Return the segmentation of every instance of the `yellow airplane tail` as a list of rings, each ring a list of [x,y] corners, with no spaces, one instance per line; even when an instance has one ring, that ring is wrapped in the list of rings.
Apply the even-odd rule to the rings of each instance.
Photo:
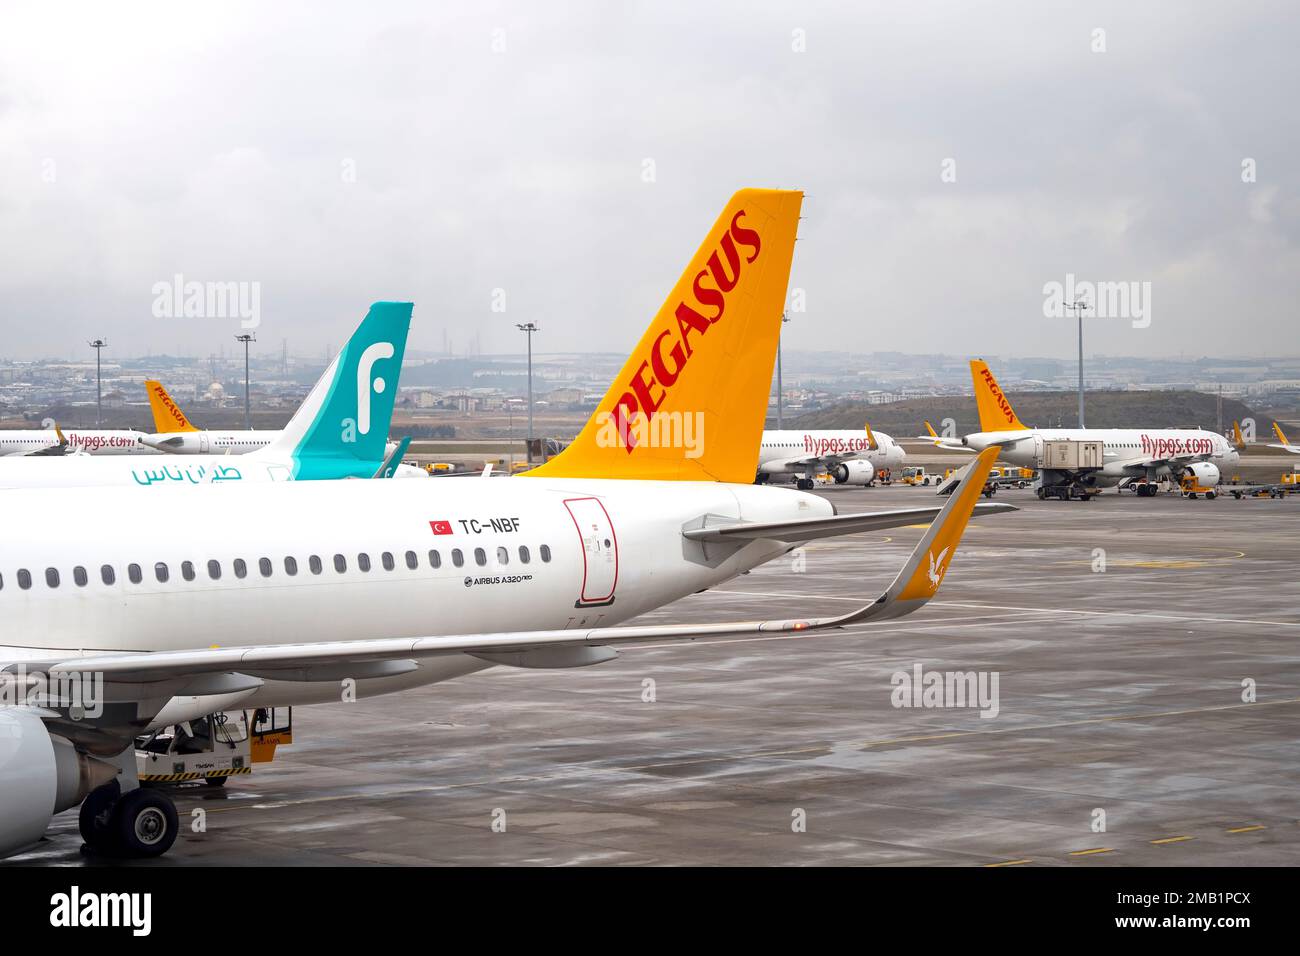
[[[1233,436],[1234,446],[1238,449],[1244,448],[1246,443],[1238,421],[1234,420],[1233,425]]]
[[[194,432],[199,430],[191,423],[172,398],[160,381],[146,379],[145,384],[154,420],[155,430],[160,433]]]
[[[572,444],[549,461],[524,474],[530,476],[752,482],[757,466],[802,199],[800,191],[744,189],[732,196],[592,416]]]
[[[980,430],[984,432],[1019,431],[1028,429],[1017,417],[1009,401],[986,364],[983,360],[971,360],[970,365],[980,423]]]
[[[1285,434],[1276,421],[1274,421],[1272,425],[1273,430],[1279,442],[1284,445],[1290,444]]]

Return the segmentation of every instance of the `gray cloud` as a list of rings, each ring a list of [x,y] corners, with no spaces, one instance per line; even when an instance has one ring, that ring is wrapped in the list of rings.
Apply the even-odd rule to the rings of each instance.
[[[1286,3],[1254,3],[1247,11],[1211,3],[831,5],[533,3],[225,5],[211,9],[164,5],[8,6],[0,21],[0,209],[5,267],[0,273],[1,355],[67,355],[93,333],[126,352],[231,348],[237,321],[154,318],[151,285],[172,278],[262,283],[262,340],[309,352],[340,342],[372,299],[412,297],[418,303],[411,348],[438,348],[445,328],[460,347],[477,335],[486,351],[520,348],[514,321],[540,321],[539,349],[628,349],[731,192],[742,185],[801,187],[809,193],[792,284],[806,290],[808,309],[788,329],[792,348],[1072,355],[1069,325],[1042,318],[1043,285],[1073,272],[1082,279],[1151,281],[1154,307],[1150,329],[1099,319],[1089,328],[1089,350],[1130,354],[1295,352],[1300,146],[1292,108],[1298,14]],[[1242,158],[1258,161],[1258,183],[1241,183]],[[506,289],[507,313],[490,312],[492,289]],[[941,162],[956,160],[957,182],[940,182]],[[1096,27],[1106,30],[1106,53],[1090,51]],[[805,30],[807,52],[791,50],[794,30]],[[655,161],[656,182],[641,181],[643,160]]]

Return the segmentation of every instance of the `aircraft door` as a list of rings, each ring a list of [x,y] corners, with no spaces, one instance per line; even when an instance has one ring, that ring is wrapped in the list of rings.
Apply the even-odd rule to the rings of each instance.
[[[618,570],[617,539],[608,514],[602,502],[596,498],[565,499],[565,504],[576,527],[583,549],[584,572],[580,598],[575,603],[575,607],[607,606],[614,604]]]

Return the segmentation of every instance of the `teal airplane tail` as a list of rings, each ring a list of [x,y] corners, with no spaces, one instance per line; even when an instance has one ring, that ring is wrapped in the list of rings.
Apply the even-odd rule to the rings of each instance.
[[[322,376],[279,437],[263,451],[265,456],[289,460],[290,476],[298,480],[373,476],[385,462],[387,441],[413,307],[413,303],[377,302]]]

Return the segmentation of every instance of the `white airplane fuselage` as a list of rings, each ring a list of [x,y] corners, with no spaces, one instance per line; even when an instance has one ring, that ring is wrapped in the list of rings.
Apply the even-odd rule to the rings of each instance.
[[[1104,466],[1089,477],[1089,483],[1101,486],[1113,485],[1126,478],[1160,478],[1169,476],[1171,470],[1166,466],[1151,468],[1144,464],[1154,459],[1201,454],[1221,472],[1237,466],[1239,453],[1224,436],[1202,429],[1076,429],[1031,429],[1026,431],[979,432],[964,436],[962,444],[978,452],[997,442],[1006,442],[1000,459],[1010,464],[1025,467],[1037,467],[1041,461],[1044,441],[1100,441],[1104,443]]]
[[[206,430],[187,432],[154,433],[146,437],[153,445],[165,445],[168,453],[182,455],[242,455],[262,449],[278,438],[281,433],[277,430]]]
[[[810,477],[810,465],[799,463],[804,460],[837,457],[844,459],[858,459],[870,462],[875,470],[900,467],[905,459],[904,450],[887,434],[877,431],[873,432],[878,447],[872,449],[864,429],[850,430],[766,430],[763,434],[759,453],[758,468],[760,473],[800,475]]]
[[[127,429],[97,430],[69,429],[62,432],[68,443],[68,451],[77,451],[96,456],[155,455],[161,453],[141,442],[146,437],[145,433]],[[23,456],[46,449],[55,448],[60,444],[58,433],[53,429],[36,430],[16,430],[0,431],[0,456],[18,455]]]
[[[721,582],[790,550],[775,541],[755,541],[727,549],[686,540],[680,531],[707,514],[711,520],[772,521],[831,516],[827,501],[801,492],[716,483],[514,478],[449,482],[336,481],[175,489],[102,489],[93,496],[46,491],[1,492],[7,532],[0,544],[0,612],[5,623],[3,657],[48,658],[94,652],[152,651],[613,625]],[[414,673],[357,679],[358,694],[382,693],[430,683],[490,666],[489,661],[460,654],[424,661]],[[246,707],[339,700],[339,679],[312,682],[268,680],[259,690],[237,696]],[[194,713],[235,700],[193,700]],[[134,534],[122,522],[145,522],[148,534]],[[176,720],[174,707],[159,719]]]

